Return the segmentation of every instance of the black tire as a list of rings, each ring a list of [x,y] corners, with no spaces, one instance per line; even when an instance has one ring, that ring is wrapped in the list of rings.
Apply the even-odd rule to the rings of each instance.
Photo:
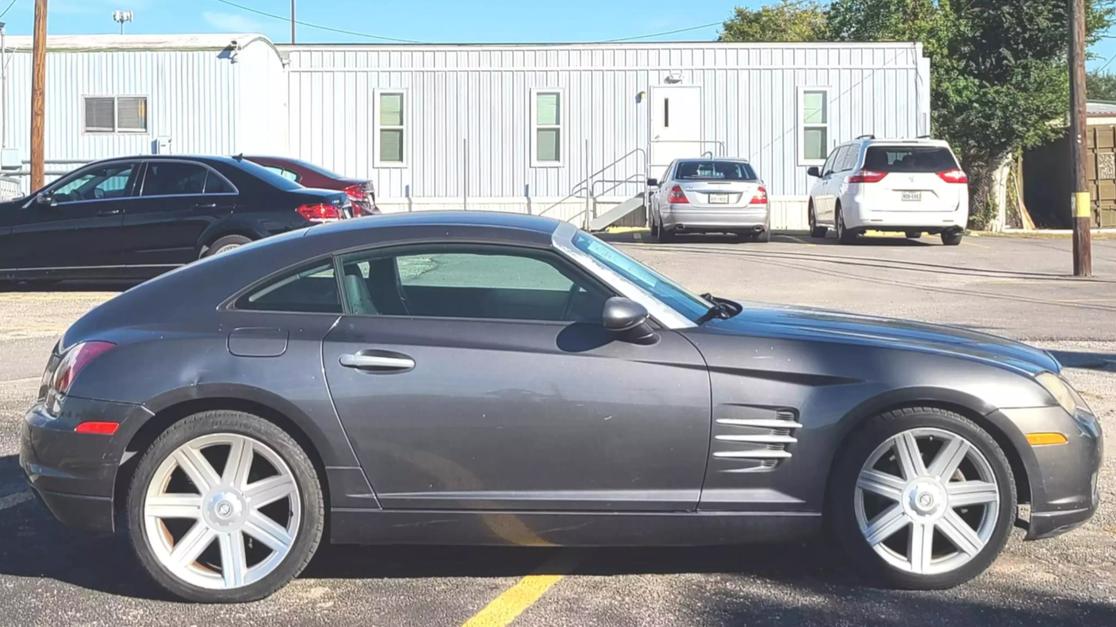
[[[963,231],[949,231],[941,233],[941,238],[943,245],[950,246],[956,246],[960,244],[964,235]]]
[[[203,256],[207,257],[219,254],[231,250],[249,243],[254,240],[242,235],[229,235],[220,238],[213,242],[206,250]]]
[[[1010,464],[997,442],[977,424],[956,413],[933,407],[916,407],[894,410],[869,419],[847,438],[830,476],[826,510],[826,523],[838,542],[851,559],[856,572],[866,576],[871,582],[888,587],[907,589],[943,589],[956,586],[981,574],[995,561],[1005,545],[1016,518],[1017,498],[1014,479]],[[902,570],[888,563],[874,551],[861,533],[853,506],[857,480],[862,466],[876,448],[889,438],[906,430],[921,427],[937,428],[962,436],[985,457],[998,483],[999,497],[998,516],[992,533],[983,549],[968,561],[954,570],[939,574],[923,575]]]
[[[842,213],[839,206],[836,210],[836,232],[838,240],[842,244],[850,244],[855,243],[858,235],[855,231],[851,231],[845,227]]]
[[[764,230],[754,234],[754,241],[761,243],[766,243],[770,242],[770,230],[765,227]]]
[[[819,239],[825,238],[829,229],[824,226],[818,226],[814,209],[811,201],[808,207],[808,220],[811,237]]]
[[[653,220],[652,225],[651,237],[653,242],[660,243],[667,243],[673,241],[674,237],[672,232],[664,228],[661,222]]]
[[[918,239],[922,237],[922,233],[917,231],[908,231],[904,233],[907,239]]]
[[[314,554],[322,537],[324,524],[324,501],[322,489],[314,466],[298,443],[288,434],[274,424],[256,416],[242,412],[217,410],[194,414],[174,424],[159,436],[143,454],[132,479],[126,503],[127,520],[132,546],[142,566],[161,587],[181,599],[198,602],[237,603],[265,598],[288,583],[304,569]],[[198,437],[216,433],[232,433],[251,437],[273,449],[290,469],[298,489],[302,508],[298,531],[288,553],[273,571],[254,583],[243,587],[223,590],[202,588],[182,581],[163,566],[153,552],[143,531],[146,490],[159,465],[180,446]]]

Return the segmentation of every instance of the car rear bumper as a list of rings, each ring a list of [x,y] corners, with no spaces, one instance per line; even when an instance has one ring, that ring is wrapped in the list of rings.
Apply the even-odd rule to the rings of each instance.
[[[892,204],[883,204],[857,195],[852,202],[842,204],[842,214],[847,229],[899,230],[917,230],[936,233],[946,231],[964,229],[968,221],[968,210],[967,203],[962,201],[949,210],[939,211],[922,211],[914,209],[898,209]]]
[[[1092,414],[1082,410],[1072,417],[1059,407],[1002,410],[997,413],[1013,423],[1023,434],[1057,432],[1066,435],[1068,443],[1060,445],[1032,446],[1024,442],[1020,448],[1020,457],[1026,469],[1031,496],[1031,516],[1026,538],[1032,540],[1060,535],[1086,522],[1098,509],[1100,498],[1098,480],[1103,454],[1103,435],[1098,421]]]
[[[21,431],[20,465],[32,489],[57,519],[67,525],[95,531],[113,531],[113,502],[116,477],[126,444],[151,414],[142,406],[76,398],[64,399],[58,417],[51,416],[40,403],[27,410]],[[122,425],[114,436],[74,433],[74,427],[81,422],[91,420],[117,422]]]
[[[700,230],[705,229],[762,230],[767,228],[769,217],[768,207],[764,205],[756,205],[745,207],[727,207],[715,205],[672,205],[662,207],[661,211],[662,225],[668,229]]]

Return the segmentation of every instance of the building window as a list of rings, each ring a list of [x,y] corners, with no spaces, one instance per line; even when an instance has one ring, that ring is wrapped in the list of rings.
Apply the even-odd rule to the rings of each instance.
[[[818,164],[825,161],[828,152],[829,138],[829,122],[828,89],[821,89],[810,88],[801,90],[799,101],[800,155],[800,161],[807,164]]]
[[[108,96],[104,97],[84,97],[85,120],[84,130],[88,132],[111,133],[115,132],[126,133],[139,133],[146,132],[148,124],[147,105],[147,98],[139,96],[123,96],[117,97]]]
[[[534,167],[541,167],[561,165],[562,159],[562,92],[554,90],[534,90],[532,101],[533,148],[532,153]]]
[[[405,154],[405,96],[403,92],[394,92],[380,91],[378,95],[377,136],[378,142],[377,165],[386,166],[398,166],[404,164]]]

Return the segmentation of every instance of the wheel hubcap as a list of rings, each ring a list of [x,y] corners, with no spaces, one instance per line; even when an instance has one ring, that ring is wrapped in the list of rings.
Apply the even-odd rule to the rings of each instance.
[[[301,515],[301,502],[293,474],[276,452],[257,440],[238,434],[214,434],[197,438],[179,447],[160,464],[148,486],[144,504],[144,533],[148,544],[163,567],[183,582],[209,589],[232,589],[252,584],[274,571],[289,553],[298,532]]]
[[[984,549],[996,529],[999,511],[999,491],[994,472],[984,455],[969,441],[957,434],[937,428],[921,428],[905,431],[890,438],[874,450],[860,470],[854,496],[854,509],[860,530],[869,545],[888,564],[906,572],[929,575],[953,571],[967,563]]]

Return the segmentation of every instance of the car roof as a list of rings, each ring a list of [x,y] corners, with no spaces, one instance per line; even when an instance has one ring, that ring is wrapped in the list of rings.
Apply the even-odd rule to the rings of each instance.
[[[860,138],[848,143],[853,144],[865,144],[869,146],[882,145],[911,145],[915,146],[920,145],[950,148],[950,144],[946,140],[926,138],[879,138],[869,137],[867,138]]]
[[[679,163],[692,162],[721,162],[744,163],[750,163],[747,158],[739,157],[714,157],[710,158],[682,158],[675,160]]]
[[[92,165],[102,163],[110,163],[122,161],[134,161],[138,160],[157,161],[161,160],[176,161],[195,161],[210,164],[220,164],[232,166],[237,166],[242,160],[233,157],[214,155],[194,155],[186,154],[182,155],[142,154],[140,155],[135,155],[116,157],[91,162],[84,165]]]
[[[316,226],[309,229],[308,236],[366,232],[391,228],[426,227],[481,227],[527,231],[544,235],[551,235],[562,222],[556,219],[542,216],[494,211],[476,211],[459,210],[455,211],[426,211],[386,214],[372,217],[348,220]]]

